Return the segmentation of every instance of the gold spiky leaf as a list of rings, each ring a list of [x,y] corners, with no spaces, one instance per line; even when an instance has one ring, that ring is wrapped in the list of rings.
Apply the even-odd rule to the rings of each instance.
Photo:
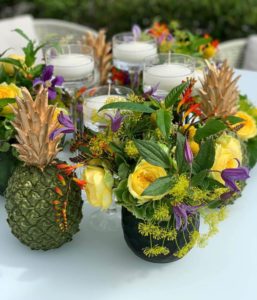
[[[15,115],[15,119],[12,123],[17,132],[16,138],[19,143],[12,145],[19,151],[19,159],[25,162],[26,165],[32,165],[42,169],[53,161],[59,151],[58,145],[62,137],[62,134],[57,136],[53,140],[49,140],[49,136],[52,131],[60,127],[58,120],[54,116],[56,106],[48,105],[48,90],[45,88],[41,88],[36,97],[35,102],[32,98],[29,92],[26,88],[22,88],[22,98],[16,97],[17,108],[12,107]]]
[[[86,44],[94,49],[94,54],[98,67],[100,75],[100,84],[105,84],[107,81],[109,72],[110,72],[112,66],[111,61],[112,59],[111,48],[112,50],[111,43],[106,41],[106,32],[103,28],[98,32],[97,36],[91,32],[86,32],[85,39]]]
[[[228,64],[225,60],[220,67],[219,67],[214,64],[207,62],[208,70],[204,74],[204,79],[201,83],[203,88],[199,90],[202,99],[201,104],[201,109],[203,113],[207,118],[212,116],[225,118],[230,115],[233,115],[237,112],[238,108],[239,92],[237,84],[238,80],[240,76],[234,78],[234,72],[232,68]]]

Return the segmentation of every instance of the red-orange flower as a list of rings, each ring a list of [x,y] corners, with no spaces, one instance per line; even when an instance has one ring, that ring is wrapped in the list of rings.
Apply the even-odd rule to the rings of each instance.
[[[63,186],[67,185],[66,184],[66,182],[64,178],[61,174],[57,174],[57,177],[59,181],[60,181]]]
[[[168,36],[170,33],[169,29],[167,25],[168,24],[162,24],[158,22],[154,22],[153,27],[149,29],[148,33],[153,36],[153,37],[158,38],[162,36]]]
[[[79,98],[87,89],[87,87],[85,86],[81,87],[76,93],[76,98]]]
[[[74,172],[74,170],[84,165],[82,164],[77,164],[72,166],[67,164],[58,164],[56,167],[61,170],[67,175],[69,175],[67,176],[71,175],[72,172]]]
[[[86,181],[84,180],[79,179],[77,178],[73,178],[73,180],[78,186],[81,190],[84,189],[85,185],[86,185]]]
[[[59,187],[55,187],[55,191],[58,195],[63,196],[63,192],[62,191]]]

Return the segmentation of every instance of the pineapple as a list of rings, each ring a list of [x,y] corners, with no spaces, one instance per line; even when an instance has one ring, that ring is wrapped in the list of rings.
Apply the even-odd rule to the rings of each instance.
[[[237,82],[240,76],[234,79],[233,78],[234,73],[233,69],[229,67],[227,61],[223,61],[225,62],[218,68],[215,64],[211,64],[207,62],[208,66],[208,70],[204,76],[204,80],[202,83],[202,88],[199,92],[202,99],[201,104],[201,109],[205,117],[210,117],[212,116],[224,118],[230,115],[234,115],[237,111],[238,108],[239,92],[237,85]]]
[[[68,168],[63,168],[65,164],[57,160],[56,156],[59,151],[58,145],[63,135],[56,136],[53,140],[49,139],[49,134],[60,126],[57,120],[53,118],[56,107],[48,105],[48,94],[47,89],[41,88],[34,102],[29,93],[26,89],[21,90],[23,95],[22,99],[17,98],[17,108],[13,108],[15,116],[13,125],[17,131],[17,140],[19,144],[12,145],[19,151],[19,159],[25,163],[17,167],[9,181],[6,193],[6,208],[8,215],[8,222],[14,235],[23,243],[30,247],[31,249],[46,250],[59,247],[66,242],[70,241],[75,233],[79,231],[79,224],[82,218],[82,201],[80,188],[76,184],[77,180],[72,171],[67,172]]]

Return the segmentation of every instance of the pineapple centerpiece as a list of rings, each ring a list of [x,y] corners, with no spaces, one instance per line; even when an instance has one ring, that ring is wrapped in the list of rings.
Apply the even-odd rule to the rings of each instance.
[[[81,184],[74,174],[74,167],[68,165],[55,158],[60,150],[58,146],[63,134],[51,134],[54,132],[61,133],[60,129],[61,125],[56,117],[56,107],[48,104],[48,90],[41,88],[34,102],[29,92],[24,88],[22,91],[23,98],[17,98],[17,108],[13,107],[15,116],[13,124],[17,132],[17,140],[19,144],[12,145],[19,151],[19,159],[25,163],[21,166],[17,167],[9,181],[6,193],[6,208],[8,215],[8,222],[14,235],[23,243],[33,249],[47,250],[59,247],[66,242],[71,241],[74,234],[79,231],[79,224],[82,218],[82,201],[80,188],[78,183]]]

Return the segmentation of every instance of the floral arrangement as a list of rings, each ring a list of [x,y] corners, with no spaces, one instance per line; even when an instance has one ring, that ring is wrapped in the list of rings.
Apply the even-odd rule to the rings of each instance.
[[[244,97],[239,101],[239,93],[236,85],[237,79],[233,80],[233,71],[225,63],[219,68],[211,64],[205,74],[205,79],[200,97],[191,96],[195,82],[192,78],[174,88],[163,100],[150,95],[139,96],[131,95],[126,102],[109,103],[101,108],[109,121],[103,131],[97,133],[87,129],[83,136],[79,136],[73,146],[73,150],[79,149],[81,154],[73,160],[84,164],[85,168],[83,175],[88,200],[92,205],[106,209],[111,205],[114,192],[118,202],[123,208],[123,228],[126,241],[136,254],[145,259],[153,259],[169,257],[173,260],[183,257],[194,245],[204,246],[207,240],[218,231],[217,224],[226,217],[226,206],[232,203],[240,194],[249,175],[248,164],[252,167],[255,163],[254,156],[257,136],[256,117],[256,110]],[[199,215],[210,229],[201,234],[199,232]],[[211,90],[215,82],[216,86],[215,93]]]

